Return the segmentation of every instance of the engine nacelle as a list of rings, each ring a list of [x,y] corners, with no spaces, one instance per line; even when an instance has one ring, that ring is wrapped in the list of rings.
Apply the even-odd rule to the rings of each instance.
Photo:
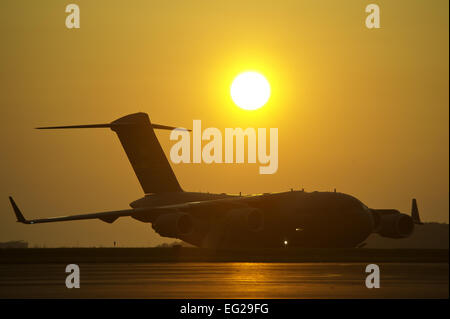
[[[257,232],[262,230],[264,225],[264,217],[262,211],[256,208],[248,207],[244,207],[246,208],[241,208],[233,209],[227,212],[227,223],[233,227],[253,232]]]
[[[375,220],[377,220],[375,232],[384,237],[393,238],[401,238],[408,237],[413,232],[414,228],[414,223],[411,217],[405,214],[399,213],[395,214],[376,214]]]
[[[178,237],[183,235],[187,235],[191,233],[193,229],[193,221],[191,215],[181,212],[175,212],[173,213],[168,213],[160,215],[152,224],[152,228],[159,234],[164,237]]]

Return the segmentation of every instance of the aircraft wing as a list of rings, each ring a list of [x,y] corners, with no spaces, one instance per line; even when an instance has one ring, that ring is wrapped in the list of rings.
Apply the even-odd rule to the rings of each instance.
[[[31,224],[44,223],[66,221],[80,220],[93,219],[99,219],[106,222],[110,223],[114,222],[118,218],[124,216],[131,216],[140,214],[145,213],[151,213],[152,209],[128,209],[122,210],[101,212],[84,214],[80,214],[65,216],[36,219],[28,220],[25,218],[15,202],[12,197],[9,197],[12,206],[18,222],[26,224]]]
[[[211,207],[217,205],[224,207],[231,206],[240,206],[244,205],[241,200],[246,197],[235,197],[197,202],[188,202],[180,204],[153,207],[135,208],[122,210],[101,212],[54,217],[29,220],[25,218],[12,197],[10,195],[9,199],[17,219],[17,221],[26,224],[31,224],[55,222],[94,219],[99,219],[105,222],[110,223],[114,222],[117,218],[126,216],[133,217],[139,220],[151,221],[161,214],[189,208],[207,206]]]

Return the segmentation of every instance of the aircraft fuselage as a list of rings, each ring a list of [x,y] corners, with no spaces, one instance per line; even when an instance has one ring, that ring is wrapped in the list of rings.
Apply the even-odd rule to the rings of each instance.
[[[317,192],[291,191],[289,192],[249,196],[241,196],[222,194],[196,193],[186,192],[148,195],[130,204],[133,208],[139,208],[193,202],[210,201],[215,199],[232,198],[237,199],[227,204],[221,203],[216,206],[211,205],[188,207],[182,211],[189,214],[193,217],[194,230],[190,233],[174,237],[197,246],[230,248],[243,247],[277,248],[286,246],[293,247],[354,247],[366,239],[374,231],[374,221],[371,211],[357,199],[349,195],[333,192]],[[234,208],[238,209],[242,204],[262,211],[263,219],[263,226],[259,231],[243,230],[237,223],[233,223],[233,217],[229,216]]]

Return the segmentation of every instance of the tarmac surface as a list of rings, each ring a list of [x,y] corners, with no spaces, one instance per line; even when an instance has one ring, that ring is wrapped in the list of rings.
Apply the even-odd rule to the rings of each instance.
[[[80,263],[80,288],[68,289],[65,284],[67,273],[65,272],[66,264],[60,263],[0,263],[0,298],[188,298],[360,298],[449,298],[448,278],[449,274],[448,262],[404,263],[379,263],[380,273],[380,288],[368,289],[365,284],[367,262],[338,263],[258,262],[162,262],[140,263]]]

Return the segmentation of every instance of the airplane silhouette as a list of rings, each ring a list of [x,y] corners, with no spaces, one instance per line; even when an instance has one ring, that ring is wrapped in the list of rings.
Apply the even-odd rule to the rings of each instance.
[[[391,238],[403,238],[411,235],[415,224],[421,224],[417,203],[413,198],[411,217],[394,209],[370,209],[353,196],[337,192],[317,192],[293,191],[249,196],[187,192],[182,189],[169,163],[155,134],[154,129],[172,130],[179,128],[151,123],[147,113],[135,113],[120,118],[108,124],[104,124],[40,127],[36,129],[101,128],[109,128],[117,134],[145,194],[144,197],[130,203],[131,209],[26,220],[11,196],[9,198],[18,222],[28,224],[91,219],[98,219],[111,224],[118,218],[128,216],[145,223],[151,223],[154,230],[162,236],[176,238],[196,246],[208,248],[260,248],[295,247],[358,247],[372,233]]]

